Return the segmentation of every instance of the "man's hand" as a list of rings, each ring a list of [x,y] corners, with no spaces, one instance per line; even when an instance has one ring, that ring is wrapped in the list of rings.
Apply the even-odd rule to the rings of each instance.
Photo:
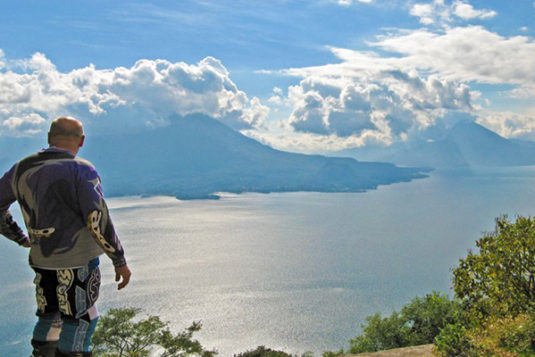
[[[114,281],[119,282],[122,277],[122,281],[118,284],[118,290],[120,290],[126,286],[129,282],[131,274],[131,272],[126,264],[123,266],[115,268],[116,276]]]

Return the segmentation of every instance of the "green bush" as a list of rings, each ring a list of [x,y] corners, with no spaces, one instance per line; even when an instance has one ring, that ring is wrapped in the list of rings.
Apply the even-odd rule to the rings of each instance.
[[[476,357],[477,355],[468,335],[465,327],[457,323],[457,324],[447,324],[434,339],[435,349],[435,353],[440,356],[447,357]]]
[[[498,337],[498,346],[513,352],[524,353],[531,353],[535,352],[535,322],[532,315],[522,314],[513,319],[504,319],[497,324],[497,328],[495,332]]]
[[[532,315],[522,314],[512,318],[501,318],[489,321],[485,328],[472,331],[471,335],[475,346],[480,356],[535,356],[535,321]]]

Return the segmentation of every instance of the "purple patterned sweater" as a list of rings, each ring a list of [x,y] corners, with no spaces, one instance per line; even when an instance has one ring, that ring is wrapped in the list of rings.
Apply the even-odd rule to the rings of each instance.
[[[30,255],[30,265],[46,269],[71,268],[83,266],[104,252],[110,257],[115,267],[126,265],[124,252],[109,215],[100,184],[100,179],[93,165],[84,159],[78,158],[68,151],[55,148],[47,148],[27,157],[16,164],[0,179],[0,233],[21,245],[27,242],[27,237],[8,211],[11,204],[18,200],[31,244]]]

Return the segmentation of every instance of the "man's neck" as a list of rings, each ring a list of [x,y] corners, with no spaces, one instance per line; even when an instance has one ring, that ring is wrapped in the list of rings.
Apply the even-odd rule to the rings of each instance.
[[[49,148],[52,148],[67,151],[76,156],[78,152],[78,150],[73,150],[72,148],[61,146],[57,146],[50,145]]]

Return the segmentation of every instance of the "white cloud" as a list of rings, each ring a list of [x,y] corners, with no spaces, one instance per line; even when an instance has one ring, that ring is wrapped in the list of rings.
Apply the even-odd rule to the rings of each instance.
[[[269,103],[277,105],[282,105],[282,97],[279,95],[272,95],[268,100]]]
[[[30,134],[28,127],[37,128],[42,122],[36,117],[50,119],[60,115],[74,115],[89,123],[96,121],[110,128],[125,124],[133,126],[149,123],[153,125],[161,125],[174,115],[204,114],[220,120],[237,129],[242,129],[261,125],[269,110],[256,98],[249,99],[245,93],[239,90],[220,61],[214,58],[207,57],[195,65],[158,60],[139,60],[131,68],[120,67],[109,70],[98,70],[92,65],[65,73],[58,71],[52,62],[42,54],[37,53],[29,59],[18,61],[5,61],[4,70],[0,69],[0,133],[18,135],[23,130]]]
[[[309,76],[301,81],[299,85],[290,87],[287,100],[293,109],[288,122],[290,128],[297,132],[344,138],[352,137],[363,144],[372,137],[377,142],[389,143],[406,138],[411,131],[421,129],[431,125],[447,111],[472,111],[471,94],[468,86],[458,82],[442,79],[435,75],[430,76],[426,79],[421,79],[414,73],[409,73],[398,70],[383,70],[352,77],[347,75],[339,80],[334,76],[329,78]]]
[[[410,11],[410,14],[417,17],[429,17],[433,16],[433,9],[434,9],[432,4],[417,4],[413,5]]]
[[[530,112],[524,113],[517,113],[509,111],[485,113],[478,117],[477,122],[504,137],[509,138],[520,138],[528,140],[535,140],[535,107]]]
[[[385,135],[376,131],[367,131],[359,136],[353,136],[341,137],[335,134],[324,135],[320,135],[308,132],[292,131],[292,128],[283,122],[278,124],[278,127],[272,127],[266,130],[249,130],[243,131],[246,135],[263,143],[279,149],[293,152],[310,153],[326,153],[353,147],[361,147],[369,144],[378,145],[382,145],[390,141]]]
[[[434,13],[433,5],[431,4],[416,4],[411,8],[410,13],[412,15],[420,18],[420,22],[427,25],[434,23],[435,21],[433,18],[435,14]]]
[[[526,99],[535,97],[535,84],[527,84],[520,87],[514,89],[509,92],[509,96],[512,98],[521,99]]]
[[[2,126],[7,127],[10,131],[15,132],[17,136],[21,136],[32,135],[41,131],[43,128],[46,121],[44,118],[39,115],[34,113],[32,113],[19,117],[11,116],[2,122]]]
[[[488,19],[497,15],[497,12],[492,10],[477,10],[470,4],[464,1],[455,1],[448,5],[442,0],[436,0],[430,3],[417,3],[413,4],[409,12],[411,15],[419,18],[421,23],[427,25],[437,24],[438,25],[446,25],[452,22],[456,19],[466,20],[477,19]]]
[[[444,76],[463,81],[475,81],[493,84],[502,83],[515,84],[521,86],[529,86],[535,84],[535,53],[535,41],[525,36],[504,37],[478,26],[449,28],[445,33],[434,33],[423,29],[383,38],[372,44],[384,50],[399,53],[403,57],[387,59],[388,64],[409,68],[435,71]]]
[[[488,10],[475,10],[472,5],[460,1],[456,1],[453,6],[454,7],[453,13],[457,16],[461,18],[466,20],[475,18],[486,19],[491,18],[497,15],[496,11]]]
[[[250,102],[249,106],[242,109],[243,113],[240,118],[242,122],[238,122],[238,125],[234,124],[233,127],[238,128],[245,129],[253,127],[258,127],[262,125],[264,121],[267,117],[269,113],[269,108],[262,104],[260,100],[256,97],[253,97]],[[233,125],[230,122],[229,125]]]

